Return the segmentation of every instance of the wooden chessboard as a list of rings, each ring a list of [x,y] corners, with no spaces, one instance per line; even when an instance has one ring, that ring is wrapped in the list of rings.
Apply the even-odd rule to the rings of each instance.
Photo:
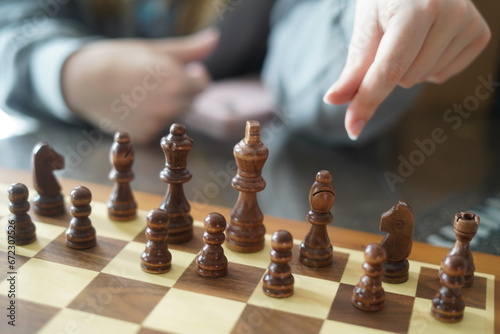
[[[456,324],[447,324],[436,321],[430,316],[430,301],[439,287],[437,275],[439,261],[446,255],[447,250],[418,243],[414,244],[411,260],[409,281],[399,285],[383,284],[386,294],[385,309],[375,313],[367,313],[354,308],[350,301],[352,289],[361,276],[362,250],[367,243],[380,241],[380,236],[332,228],[328,228],[334,247],[334,262],[332,266],[319,269],[305,267],[298,263],[298,244],[309,228],[308,224],[269,217],[265,218],[268,234],[280,228],[289,230],[295,237],[294,256],[291,267],[296,282],[294,296],[284,299],[269,298],[262,292],[261,279],[269,263],[269,235],[264,250],[254,254],[241,254],[225,249],[229,263],[228,274],[225,278],[211,279],[199,277],[194,268],[194,258],[203,245],[201,219],[210,211],[219,211],[227,217],[228,209],[194,204],[195,236],[189,243],[170,246],[173,266],[169,273],[159,275],[147,274],[140,269],[140,255],[145,246],[144,228],[147,211],[141,209],[136,220],[129,222],[113,222],[107,218],[105,200],[110,192],[108,187],[84,183],[94,194],[91,219],[97,231],[97,246],[88,250],[74,250],[66,247],[64,234],[70,215],[55,219],[32,216],[37,228],[38,241],[26,246],[16,246],[15,269],[9,270],[7,263],[7,247],[5,229],[1,228],[0,243],[0,305],[3,313],[0,324],[1,333],[258,333],[327,333],[370,332],[421,333],[439,332],[444,333],[499,333],[499,304],[500,258],[483,254],[475,254],[477,269],[473,287],[463,290],[466,307],[463,321]],[[152,209],[160,203],[161,196],[137,193],[136,197],[142,209]],[[8,210],[7,196],[0,196],[0,214],[3,228],[7,222]],[[16,308],[15,327],[7,325],[7,306],[14,299]],[[16,271],[15,298],[8,297],[10,271]],[[79,182],[72,180],[63,180],[63,189],[68,192]],[[22,177],[11,182],[25,182],[30,186],[24,173],[15,172],[8,175]],[[0,194],[6,194],[8,185],[4,182],[0,187]],[[3,174],[0,181],[5,182],[7,175]]]

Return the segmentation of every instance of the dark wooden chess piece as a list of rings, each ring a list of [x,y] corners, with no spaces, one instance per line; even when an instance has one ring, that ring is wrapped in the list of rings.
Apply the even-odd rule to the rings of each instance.
[[[364,273],[359,282],[353,289],[353,295],[351,300],[354,306],[364,311],[369,311],[371,312],[380,310],[384,307],[385,294],[380,277],[383,273],[383,263],[386,259],[386,254],[384,248],[378,244],[373,243],[368,245],[365,250],[364,255],[365,261],[362,266]]]
[[[61,188],[53,173],[54,170],[59,170],[64,168],[64,157],[57,153],[49,144],[41,142],[34,147],[32,163],[33,173],[33,182],[34,188],[37,192],[34,197],[33,204],[33,210],[36,214],[44,216],[55,216],[65,213],[65,208],[64,199],[61,193]]]
[[[461,255],[465,260],[467,265],[464,278],[465,279],[464,288],[472,287],[473,283],[475,268],[472,251],[470,249],[470,243],[474,236],[475,236],[480,224],[480,217],[470,212],[460,212],[455,215],[454,224],[454,231],[457,239],[454,245],[447,255]]]
[[[92,195],[89,189],[83,186],[77,186],[72,191],[70,195],[72,204],[71,209],[71,213],[73,217],[67,230],[66,231],[66,242],[69,247],[76,249],[87,249],[96,246],[96,233],[95,229],[92,225],[89,215],[91,214],[91,208],[90,203],[92,199]]]
[[[323,170],[316,174],[316,180],[313,184],[310,190],[309,195],[310,210],[306,218],[308,222],[312,224],[309,232],[300,246],[300,253],[299,261],[303,264],[312,267],[323,267],[331,264],[333,260],[333,249],[327,231],[326,226],[333,221],[333,217],[330,211],[333,205],[335,198],[335,194],[332,182],[332,177],[329,171]]]
[[[276,298],[283,298],[291,296],[294,291],[294,280],[289,263],[291,261],[292,257],[293,238],[289,232],[284,230],[279,230],[274,233],[271,239],[271,245],[272,251],[270,252],[271,262],[263,279],[263,290],[266,295]]]
[[[9,240],[13,240],[15,245],[26,245],[36,241],[36,228],[28,212],[30,208],[30,205],[28,201],[29,193],[28,188],[22,183],[11,184],[8,190],[8,197],[10,202],[9,207],[10,212],[12,213],[9,218],[9,223],[6,227],[7,235]]]
[[[239,191],[239,195],[237,201],[230,214],[230,219],[226,233],[227,241],[226,246],[233,251],[248,253],[255,252],[262,250],[264,246],[265,227],[263,224],[263,215],[258,204],[256,194],[264,189],[266,184],[261,175],[262,169],[268,156],[268,149],[260,140],[260,125],[258,121],[247,121],[246,125],[245,136],[234,148],[233,152],[238,168],[237,174],[232,180],[232,185],[235,190]]]
[[[201,252],[196,259],[196,263],[197,273],[202,276],[215,278],[225,276],[227,273],[228,262],[221,245],[222,245],[225,239],[224,231],[226,227],[226,220],[220,213],[211,213],[205,218],[204,223],[205,231],[203,237],[205,244]]]
[[[387,234],[380,244],[385,250],[387,255],[387,259],[384,263],[384,273],[381,281],[389,283],[402,283],[408,281],[409,263],[407,259],[411,252],[413,242],[414,220],[414,216],[411,207],[405,202],[400,201],[395,206],[382,214],[379,229]]]
[[[155,274],[165,273],[171,270],[171,261],[172,257],[167,245],[169,218],[167,212],[161,209],[153,209],[148,213],[147,220],[147,227],[145,233],[147,240],[145,249],[141,255],[141,267],[143,271]]]
[[[184,124],[176,123],[171,126],[169,135],[162,138],[161,143],[166,159],[166,163],[165,167],[160,174],[160,178],[168,184],[166,195],[160,207],[168,213],[169,217],[169,232],[168,243],[182,243],[191,240],[193,236],[193,219],[190,214],[190,206],[184,194],[183,185],[191,179],[192,175],[187,168],[187,156],[191,149],[194,141],[186,135],[186,129]]]
[[[467,269],[467,261],[459,255],[449,255],[442,261],[440,273],[440,281],[442,286],[432,300],[431,313],[433,317],[441,321],[453,323],[461,321],[463,317],[465,306],[460,290],[464,284],[464,275]]]
[[[114,142],[110,151],[110,161],[113,167],[109,175],[110,180],[114,181],[115,184],[108,202],[108,217],[113,220],[118,221],[128,221],[136,218],[137,205],[134,199],[130,183],[134,179],[134,175],[132,168],[135,156],[133,147],[130,142],[130,138],[127,132],[117,132],[114,137]]]

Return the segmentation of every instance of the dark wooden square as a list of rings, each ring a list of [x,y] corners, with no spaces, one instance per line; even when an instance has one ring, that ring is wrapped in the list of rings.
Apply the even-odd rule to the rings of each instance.
[[[147,316],[153,309],[170,288],[149,283],[108,274],[100,273],[70,304],[68,307],[74,309],[107,317],[138,323],[142,323]]]
[[[96,271],[101,271],[125,246],[128,242],[119,240],[102,237],[97,236],[97,245],[89,249],[80,250],[72,249],[66,245],[66,238],[64,232],[55,239],[34,256],[36,258],[46,260],[63,264]]]
[[[399,333],[407,333],[409,327],[414,301],[413,297],[385,292],[385,303],[384,308],[376,312],[366,312],[358,309],[352,304],[351,299],[354,286],[341,283],[330,310],[328,319],[332,320],[385,331]]]
[[[432,299],[441,287],[439,279],[439,271],[435,269],[424,267],[422,267],[420,273],[417,286],[416,296],[421,298]],[[486,278],[475,276],[473,285],[470,287],[461,289],[463,299],[467,307],[472,307],[485,310],[486,306],[486,286],[487,282]]]
[[[265,269],[233,263],[228,263],[228,275],[218,278],[208,278],[200,276],[196,271],[196,262],[194,260],[177,281],[173,287],[197,293],[199,293],[243,302],[247,301],[255,289],[264,274]]]
[[[333,256],[333,263],[325,267],[309,267],[304,265],[299,262],[299,246],[294,246],[292,250],[292,260],[290,263],[291,269],[293,274],[298,274],[311,277],[328,280],[340,282],[342,276],[346,265],[348,260],[349,254],[334,251]]]
[[[9,325],[7,322],[11,320],[6,316],[8,312],[7,308],[10,304],[10,299],[6,296],[0,295],[0,304],[2,307],[2,319],[0,322],[0,333],[34,333],[41,329],[46,323],[58,313],[61,309],[16,298],[15,301],[16,312],[15,327]]]
[[[189,241],[185,243],[179,244],[168,244],[169,249],[172,249],[190,253],[196,254],[203,248],[205,244],[203,240],[203,236],[204,230],[202,227],[194,226],[193,231],[193,238]],[[148,242],[145,236],[145,229],[135,237],[133,241],[144,243]]]
[[[247,305],[244,310],[232,331],[232,333],[238,334],[241,333],[257,333],[261,334],[272,333],[288,333],[292,332],[297,333],[319,333],[323,323],[322,319],[313,318],[301,315],[260,307],[253,305]]]

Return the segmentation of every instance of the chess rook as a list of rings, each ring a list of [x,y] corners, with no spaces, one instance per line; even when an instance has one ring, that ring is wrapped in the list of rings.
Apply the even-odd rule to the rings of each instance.
[[[145,249],[141,255],[141,267],[143,271],[155,274],[165,273],[171,270],[171,261],[172,257],[170,252],[168,249],[167,240],[169,232],[168,229],[169,218],[167,212],[161,209],[154,209],[149,212],[147,218],[147,227],[145,233],[147,241]]]
[[[317,173],[315,181],[310,189],[309,196],[310,210],[306,218],[308,222],[312,224],[309,232],[300,246],[300,253],[299,261],[303,264],[312,267],[323,267],[331,264],[333,260],[333,249],[327,231],[326,226],[332,222],[333,218],[331,211],[335,198],[335,194],[332,183],[332,177],[329,171],[323,170]]]
[[[467,268],[467,264],[465,259],[459,255],[449,255],[442,261],[440,273],[440,281],[442,286],[435,296],[432,300],[431,313],[434,318],[444,322],[458,322],[462,320],[465,308],[465,304],[462,298],[460,289],[462,288],[465,282],[464,277]]]
[[[72,191],[70,195],[72,204],[71,209],[71,213],[73,217],[70,222],[68,229],[66,231],[66,244],[70,247],[76,249],[87,249],[96,245],[96,232],[89,217],[91,213],[91,208],[90,203],[92,199],[92,195],[89,189],[83,186],[77,186]]]
[[[204,223],[205,231],[203,237],[205,244],[201,252],[196,259],[196,265],[197,273],[202,276],[215,278],[224,276],[227,274],[228,260],[224,254],[224,250],[221,245],[222,245],[225,239],[224,231],[226,227],[226,220],[220,213],[211,213],[205,218]]]
[[[34,147],[32,162],[33,176],[33,184],[34,188],[37,192],[34,197],[33,204],[33,210],[37,215],[48,216],[56,216],[65,213],[65,206],[63,197],[61,193],[61,188],[53,173],[54,170],[59,170],[64,168],[64,157],[57,153],[49,144],[41,142]]]
[[[475,236],[480,224],[480,217],[470,212],[460,212],[455,215],[454,224],[454,230],[456,237],[456,242],[447,255],[460,255],[466,260],[466,269],[464,278],[465,280],[464,287],[467,288],[473,285],[475,267],[472,253],[470,249],[470,243],[474,236]]]
[[[291,296],[294,291],[294,280],[289,263],[291,261],[292,257],[293,238],[289,232],[284,230],[279,230],[274,233],[271,239],[271,246],[272,250],[270,253],[271,262],[263,279],[263,289],[265,294],[271,297],[278,298],[285,298]]]
[[[114,142],[111,148],[109,158],[113,168],[109,175],[110,180],[114,181],[115,183],[108,202],[108,217],[113,220],[118,221],[127,221],[135,219],[136,215],[137,205],[134,199],[130,183],[134,178],[134,174],[132,170],[132,166],[135,159],[134,150],[131,144],[129,135],[125,132],[117,132],[114,137]]]
[[[386,250],[387,258],[384,264],[384,272],[382,276],[382,281],[389,283],[402,283],[408,280],[409,263],[407,259],[411,252],[413,242],[414,220],[414,216],[411,207],[406,203],[401,201],[383,214],[382,213],[379,230],[388,233],[381,242],[381,246]]]
[[[380,277],[383,273],[383,263],[386,259],[386,253],[383,247],[378,244],[370,244],[365,248],[364,257],[365,261],[362,266],[364,273],[359,282],[354,288],[352,298],[351,300],[354,306],[364,311],[369,311],[371,312],[378,311],[384,307],[385,294]]]
[[[191,179],[192,175],[187,168],[187,156],[191,149],[194,141],[186,135],[186,129],[184,124],[176,123],[171,126],[169,135],[161,139],[161,146],[164,152],[166,160],[165,168],[161,171],[160,176],[161,180],[168,183],[166,194],[160,208],[166,211],[169,217],[169,232],[168,243],[182,243],[191,240],[193,236],[193,219],[190,213],[190,206],[184,194],[183,185]]]
[[[9,223],[6,227],[8,238],[8,240],[12,240],[11,237],[13,237],[14,243],[16,245],[26,245],[36,241],[36,228],[28,212],[30,208],[30,205],[28,201],[29,193],[28,188],[22,183],[11,184],[8,190],[8,197],[10,202],[9,209],[12,214],[10,215],[9,220],[14,222],[13,226]]]
[[[230,220],[226,231],[227,243],[227,247],[234,251],[246,253],[256,252],[262,250],[264,246],[265,227],[263,224],[263,215],[259,207],[256,195],[265,188],[266,183],[260,174],[268,156],[268,149],[260,140],[260,125],[258,121],[246,121],[245,137],[234,148],[233,152],[238,169],[237,174],[232,180],[232,185],[235,190],[239,191],[238,199],[230,214]]]

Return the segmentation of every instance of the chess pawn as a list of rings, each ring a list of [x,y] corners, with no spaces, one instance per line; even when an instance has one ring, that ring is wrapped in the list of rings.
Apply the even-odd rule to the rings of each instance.
[[[401,201],[389,210],[382,214],[379,229],[387,234],[380,244],[385,250],[387,255],[387,259],[384,263],[384,272],[382,276],[382,281],[393,284],[407,282],[409,275],[409,262],[407,259],[411,252],[413,240],[414,222],[414,216],[411,207],[406,203]]]
[[[184,194],[183,185],[191,179],[192,175],[187,168],[187,156],[193,145],[193,140],[186,135],[186,129],[184,125],[179,123],[174,123],[170,128],[170,132],[168,136],[162,138],[161,142],[161,146],[164,152],[166,160],[165,168],[160,172],[160,178],[168,184],[166,195],[160,207],[168,213],[169,217],[169,232],[168,243],[182,243],[191,240],[193,236],[193,219],[190,214],[190,206]]]
[[[156,274],[165,273],[171,270],[171,261],[172,257],[170,252],[168,249],[167,240],[169,232],[168,230],[169,218],[167,212],[161,209],[154,209],[149,212],[147,218],[147,227],[145,233],[147,240],[145,249],[141,255],[141,268],[146,272]]]
[[[132,166],[135,158],[133,146],[131,145],[128,133],[124,132],[116,132],[114,138],[114,142],[111,148],[109,157],[113,168],[109,175],[110,180],[116,182],[108,202],[108,217],[113,220],[118,221],[128,221],[136,218],[136,213],[137,205],[134,199],[130,183],[134,178],[134,174],[132,170]]]
[[[473,285],[475,266],[472,253],[470,249],[470,243],[474,236],[475,236],[480,224],[480,217],[470,212],[460,212],[455,215],[454,224],[454,231],[457,239],[454,245],[447,255],[460,255],[466,260],[466,269],[464,277],[465,281],[464,288],[467,288]]]
[[[196,263],[197,273],[202,276],[215,278],[225,276],[227,273],[228,260],[224,254],[224,250],[221,246],[225,239],[224,231],[226,227],[226,220],[220,213],[211,213],[205,218],[204,223],[205,231],[203,237],[205,244],[201,252],[196,259]]]
[[[335,199],[335,195],[332,183],[332,177],[329,171],[323,170],[316,174],[316,180],[311,187],[309,195],[310,210],[306,218],[308,222],[312,224],[309,232],[300,246],[300,253],[299,261],[306,266],[315,267],[323,267],[331,264],[333,260],[333,249],[327,231],[326,226],[333,221],[333,217],[330,211],[333,205]]]
[[[263,279],[263,289],[265,294],[271,297],[278,298],[283,298],[291,296],[294,291],[294,280],[289,263],[291,261],[292,257],[293,238],[289,232],[284,230],[279,230],[272,235],[271,242],[272,251],[270,252],[271,262]]]
[[[26,245],[36,241],[36,228],[28,212],[30,208],[30,205],[28,201],[29,193],[28,188],[22,183],[11,184],[8,190],[8,197],[10,202],[9,207],[10,212],[12,213],[9,218],[9,223],[6,227],[8,237],[8,241],[13,240],[15,245]]]
[[[433,317],[440,321],[453,323],[462,320],[465,307],[465,304],[462,298],[460,289],[463,287],[465,281],[464,277],[467,267],[467,263],[465,259],[458,255],[447,256],[442,262],[440,273],[440,281],[442,286],[432,300],[431,313]]]
[[[33,184],[34,188],[37,192],[34,197],[33,204],[33,210],[37,215],[48,216],[55,216],[65,213],[65,208],[64,199],[61,193],[61,188],[53,173],[54,170],[59,170],[64,168],[64,157],[56,152],[49,144],[41,142],[34,147],[32,165],[33,171]]]
[[[87,249],[96,246],[96,232],[89,218],[91,211],[90,203],[92,199],[92,195],[89,189],[83,186],[77,186],[72,191],[70,195],[72,204],[71,209],[71,213],[73,217],[67,230],[66,231],[66,242],[69,247],[76,249]]]
[[[385,294],[380,277],[383,273],[383,263],[386,258],[386,254],[384,248],[379,245],[374,243],[368,245],[365,250],[364,255],[365,260],[362,266],[364,273],[359,282],[353,289],[353,295],[351,300],[354,306],[364,311],[369,311],[371,312],[380,310],[384,307]]]
[[[260,125],[258,121],[246,121],[245,137],[235,146],[233,151],[238,169],[237,174],[232,180],[232,187],[239,192],[237,201],[230,214],[230,219],[226,233],[227,240],[226,244],[228,248],[234,251],[248,253],[256,252],[262,250],[264,246],[265,227],[263,224],[263,215],[258,204],[256,194],[264,189],[266,184],[261,175],[261,171],[268,156],[268,149],[260,140]]]

